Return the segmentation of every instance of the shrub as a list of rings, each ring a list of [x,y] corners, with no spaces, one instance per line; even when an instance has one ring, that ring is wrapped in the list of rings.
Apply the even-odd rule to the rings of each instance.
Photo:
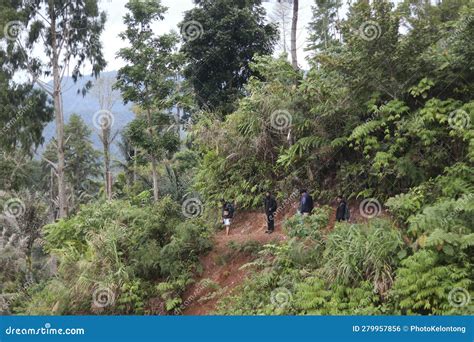
[[[348,287],[343,285],[333,284],[329,286],[319,277],[307,277],[303,282],[297,284],[294,297],[293,306],[294,312],[298,314],[321,315],[339,315],[343,314],[358,315],[378,315],[384,313],[384,309],[381,305],[381,296],[373,292],[373,285],[368,281],[363,281],[356,287]]]
[[[181,274],[191,272],[195,269],[195,264],[198,260],[198,255],[210,251],[212,244],[209,238],[210,234],[205,226],[189,221],[185,222],[180,224],[176,229],[176,233],[172,237],[170,243],[163,247],[160,253],[160,267],[162,271],[162,275],[166,277],[177,278]]]
[[[345,223],[336,225],[335,229],[328,235],[326,248],[323,256],[324,260],[324,272],[328,280],[347,285],[355,285],[364,280],[369,280],[373,282],[374,290],[383,295],[391,287],[393,269],[397,265],[403,249],[403,245],[400,233],[389,220],[381,219],[371,220],[368,224],[349,224]]]
[[[328,206],[324,206],[322,207],[314,209],[311,215],[305,216],[297,214],[288,219],[284,223],[284,227],[290,237],[301,237],[299,238],[308,237],[317,240],[321,239],[321,230],[327,227],[329,220],[329,216],[331,212],[331,208]]]
[[[58,258],[59,264],[57,277],[42,284],[40,290],[33,288],[29,291],[32,298],[30,305],[25,303],[17,308],[17,313],[42,314],[51,313],[52,307],[59,308],[63,314],[77,313],[138,314],[144,313],[146,301],[157,293],[150,281],[166,281],[175,282],[180,279],[185,282],[191,278],[191,272],[196,269],[199,254],[209,250],[211,246],[208,230],[205,226],[190,221],[182,222],[179,208],[170,198],[166,197],[149,208],[124,201],[103,202],[96,206],[86,205],[73,217],[48,226],[46,238],[48,249]],[[98,300],[107,300],[107,306],[95,305]],[[41,309],[35,308],[36,303],[43,303]],[[54,292],[55,286],[62,291]]]
[[[398,309],[402,310],[409,314],[474,314],[474,309],[470,304],[469,299],[472,294],[472,282],[469,278],[468,265],[462,267],[452,264],[440,265],[439,258],[436,252],[427,250],[421,250],[401,262],[401,266],[396,273],[396,278],[392,289],[390,292],[390,298]],[[459,294],[465,302],[458,303],[456,298]],[[452,297],[450,303],[450,292]]]

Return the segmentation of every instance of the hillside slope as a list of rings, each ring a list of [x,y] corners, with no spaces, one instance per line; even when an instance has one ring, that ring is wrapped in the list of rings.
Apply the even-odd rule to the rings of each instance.
[[[285,219],[296,213],[297,202],[284,208],[276,221],[275,232],[271,234],[265,234],[266,227],[265,216],[260,212],[244,212],[236,215],[229,237],[223,229],[214,236],[214,248],[208,254],[201,258],[201,264],[203,268],[203,272],[188,289],[183,296],[184,307],[182,313],[186,315],[207,315],[213,313],[219,300],[229,295],[235,288],[246,280],[249,274],[242,266],[256,258],[250,253],[233,249],[229,246],[243,246],[255,243],[262,245],[269,243],[278,243],[288,238],[281,228]],[[351,222],[364,222],[368,219],[360,215],[359,202],[350,203]],[[333,205],[328,226],[326,227],[327,231],[334,229],[336,207]]]

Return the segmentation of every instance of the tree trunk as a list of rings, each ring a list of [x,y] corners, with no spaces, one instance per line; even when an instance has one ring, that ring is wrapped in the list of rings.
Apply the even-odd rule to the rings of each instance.
[[[133,162],[133,176],[132,178],[134,184],[137,180],[137,148],[135,147],[133,147],[133,153],[134,157]]]
[[[158,181],[157,165],[157,161],[156,157],[153,153],[153,150],[150,154],[151,159],[152,169],[153,187],[154,201],[157,202],[159,198]],[[149,129],[150,134],[153,135],[152,122],[150,109],[147,109],[146,114],[147,112],[147,118]]]
[[[53,78],[54,88],[53,95],[56,126],[57,154],[58,161],[57,166],[58,190],[59,219],[67,216],[68,211],[68,207],[66,193],[65,170],[64,135],[64,120],[62,103],[61,79],[60,74],[58,50],[56,32],[56,19],[53,13],[51,21],[51,46],[53,54],[52,59]],[[49,8],[52,12],[55,9]]]
[[[152,165],[152,171],[153,183],[153,187],[154,201],[157,202],[159,198],[158,185],[157,163],[156,157],[152,155],[151,157]]]
[[[110,171],[110,128],[105,126],[102,130],[102,137],[104,157],[104,172],[105,170],[104,176],[105,184],[106,198],[109,200],[113,199],[112,198],[112,185],[111,183],[112,179]]]
[[[298,15],[299,4],[298,0],[293,0],[293,14],[292,18],[291,37],[291,53],[292,65],[295,70],[298,69],[297,55],[296,42],[297,29]]]

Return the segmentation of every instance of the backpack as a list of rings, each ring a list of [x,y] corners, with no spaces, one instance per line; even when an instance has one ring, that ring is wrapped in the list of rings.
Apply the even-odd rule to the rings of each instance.
[[[233,215],[235,210],[233,204],[229,202],[227,202],[225,206],[225,211],[229,212],[228,213],[228,218],[233,218]]]

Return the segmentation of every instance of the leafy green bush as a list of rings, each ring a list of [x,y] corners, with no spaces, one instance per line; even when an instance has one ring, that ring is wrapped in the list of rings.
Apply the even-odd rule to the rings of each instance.
[[[348,315],[379,315],[385,313],[387,309],[381,305],[381,296],[373,291],[373,285],[368,281],[363,281],[356,287],[348,287],[343,285],[333,284],[329,286],[319,277],[307,277],[303,282],[297,284],[293,304],[293,309],[296,314],[323,315],[339,315],[343,314]]]
[[[177,278],[181,274],[194,271],[196,262],[198,261],[198,255],[202,254],[210,250],[212,246],[210,239],[210,233],[206,227],[197,223],[189,222],[184,222],[176,227],[175,233],[172,237],[170,242],[162,248],[160,255],[160,265],[162,273],[165,277]]]
[[[129,314],[144,314],[147,300],[156,294],[156,289],[150,284],[157,281],[168,282],[188,282],[198,265],[198,255],[210,249],[211,245],[207,228],[198,222],[183,221],[178,205],[166,196],[154,206],[134,205],[126,201],[114,201],[85,206],[73,217],[46,227],[46,238],[48,250],[57,257],[59,265],[57,277],[48,281],[37,288],[32,288],[29,294],[33,299],[29,302],[24,302],[16,308],[16,313],[47,314],[54,311],[59,314],[88,313]],[[178,296],[185,288],[180,287]],[[55,292],[55,288],[63,290]],[[106,306],[100,301],[105,300]]]
[[[335,228],[328,236],[324,256],[324,272],[330,281],[352,286],[364,280],[369,280],[373,282],[374,290],[383,295],[391,287],[393,270],[397,265],[400,258],[404,256],[403,245],[400,233],[389,220],[382,219],[371,220],[368,224],[337,224]]]
[[[460,267],[453,264],[440,265],[439,257],[436,252],[427,250],[420,250],[413,255],[405,259],[401,263],[401,267],[397,270],[394,284],[390,294],[391,299],[397,308],[409,314],[473,314],[474,310],[469,300],[472,295],[472,281],[469,277],[468,264],[464,267]],[[464,296],[463,302],[457,302],[456,295]],[[450,292],[452,297],[450,303]],[[457,294],[452,292],[460,292]]]
[[[319,208],[315,208],[311,214],[307,216],[297,214],[288,219],[284,223],[284,227],[290,237],[301,237],[299,238],[309,237],[318,241],[321,237],[321,230],[327,227],[329,220],[329,216],[332,210],[329,206],[324,206]]]

